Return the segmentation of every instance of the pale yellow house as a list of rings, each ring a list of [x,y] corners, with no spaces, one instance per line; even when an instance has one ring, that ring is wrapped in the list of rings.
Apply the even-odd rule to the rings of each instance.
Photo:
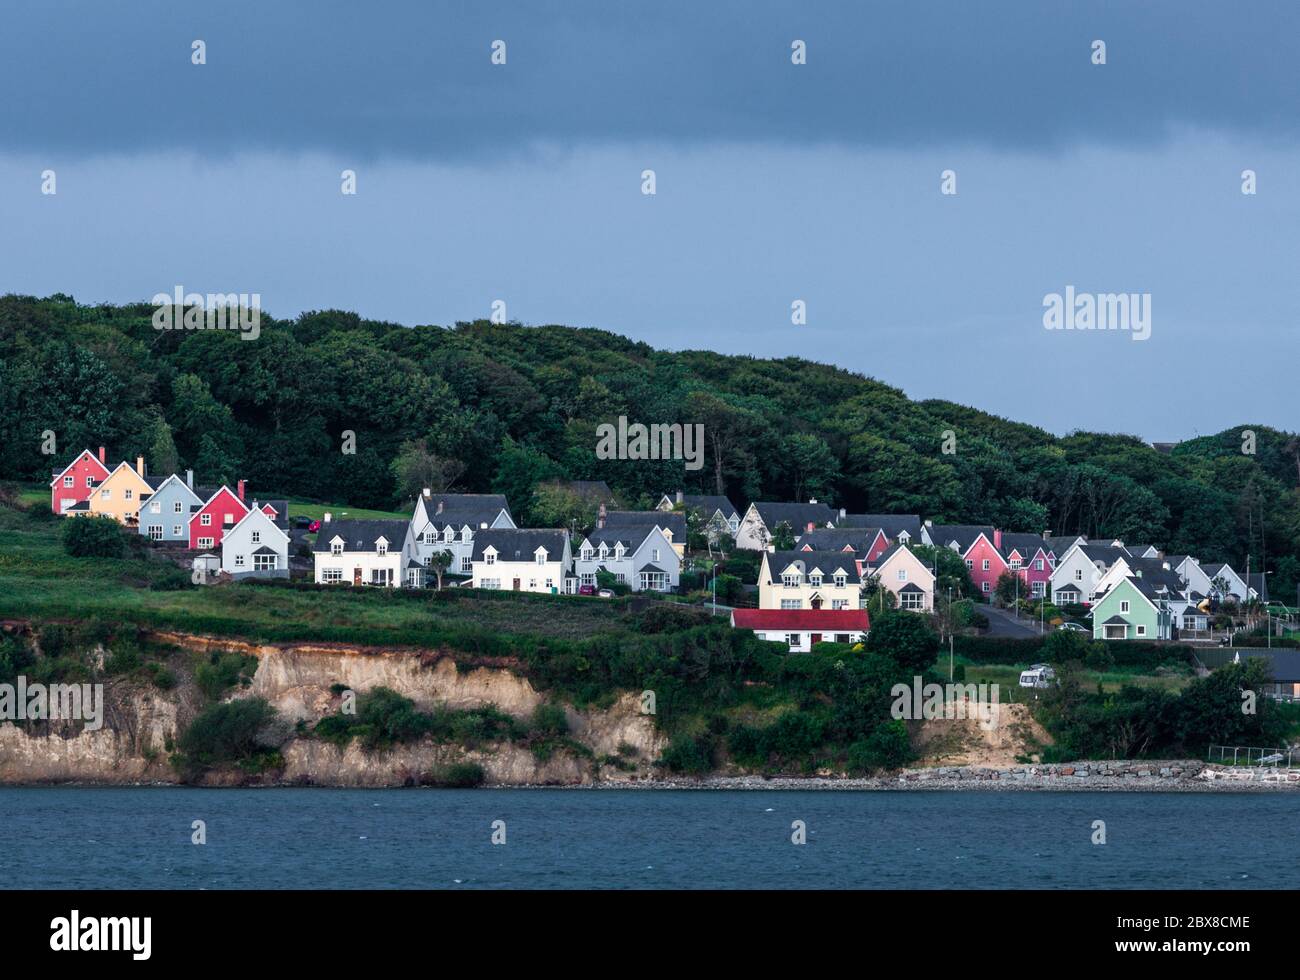
[[[888,590],[895,596],[895,608],[921,612],[933,612],[935,578],[934,573],[906,546],[896,543],[878,556],[868,573],[877,576],[881,587]]]
[[[154,492],[153,483],[146,477],[143,457],[138,457],[134,468],[125,461],[119,464],[94,490],[88,499],[86,509],[75,513],[112,517],[120,523],[132,527],[138,527],[138,516],[141,506]]]
[[[861,580],[854,554],[849,551],[783,551],[765,552],[759,574],[759,609],[796,609],[857,610],[861,604]]]

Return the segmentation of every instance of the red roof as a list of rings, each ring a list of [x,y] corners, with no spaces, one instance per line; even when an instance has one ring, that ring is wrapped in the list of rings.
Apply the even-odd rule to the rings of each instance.
[[[867,611],[862,609],[826,610],[734,609],[732,613],[732,626],[755,630],[814,631],[825,632],[865,632],[869,630],[869,621]]]

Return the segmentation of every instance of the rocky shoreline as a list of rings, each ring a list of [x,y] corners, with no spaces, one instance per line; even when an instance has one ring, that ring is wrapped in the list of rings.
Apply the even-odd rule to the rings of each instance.
[[[904,770],[880,777],[711,776],[695,779],[679,777],[598,783],[576,788],[617,789],[748,790],[934,791],[1163,792],[1255,792],[1300,791],[1300,770],[1246,769],[1212,766],[1194,759],[1134,762],[1094,761],[1059,764],[1022,765],[1004,769],[969,766],[954,766]]]

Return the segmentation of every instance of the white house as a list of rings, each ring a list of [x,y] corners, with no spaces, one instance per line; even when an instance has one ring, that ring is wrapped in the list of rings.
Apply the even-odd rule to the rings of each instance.
[[[714,543],[724,534],[734,538],[738,532],[741,520],[740,514],[725,496],[686,494],[678,490],[673,498],[666,494],[661,497],[656,509],[663,512],[671,512],[680,507],[686,512],[698,514],[700,523],[699,527]]]
[[[774,535],[783,524],[789,529],[792,539],[818,527],[834,527],[837,512],[813,498],[807,504],[791,502],[753,502],[742,518],[736,536],[736,548],[750,550],[771,550],[774,546]]]
[[[1211,583],[1211,596],[1221,600],[1230,598],[1238,602],[1245,600],[1248,596],[1250,591],[1242,576],[1226,563],[1206,563],[1202,568]]]
[[[688,539],[688,527],[685,514],[678,512],[666,512],[658,509],[650,511],[608,511],[601,504],[597,522],[597,530],[612,528],[634,528],[650,525],[657,527],[665,536],[679,557],[684,557]]]
[[[411,522],[415,561],[427,570],[433,553],[444,551],[452,553],[452,561],[446,572],[454,576],[470,576],[474,534],[481,530],[516,527],[503,494],[470,494],[434,493],[427,487],[416,502]],[[433,573],[421,572],[423,584],[427,584]]]
[[[371,585],[397,587],[405,582],[412,585],[419,584],[421,567],[415,559],[410,523],[398,520],[348,519],[333,521],[326,515],[313,546],[315,581],[321,584]]]
[[[1052,602],[1058,605],[1068,604],[1091,603],[1097,594],[1097,587],[1102,578],[1116,561],[1130,556],[1124,550],[1108,545],[1095,545],[1088,543],[1076,543],[1069,548],[1063,556],[1058,556],[1056,567],[1050,578]]]
[[[1169,566],[1181,576],[1189,590],[1208,596],[1215,594],[1214,583],[1196,558],[1186,555],[1167,555],[1165,559]]]
[[[566,578],[571,577],[572,559],[568,531],[553,529],[512,529],[483,529],[474,535],[471,584],[473,588],[551,593],[558,593],[566,589]]]
[[[255,577],[262,578],[285,578],[289,576],[288,562],[289,536],[263,507],[255,501],[242,519],[226,532],[221,543],[221,570],[235,578]]]
[[[672,543],[660,527],[652,524],[596,528],[581,541],[574,557],[574,572],[580,586],[597,586],[597,572],[604,571],[614,575],[634,591],[671,591],[679,585],[681,560]]]
[[[869,633],[868,611],[857,608],[836,610],[733,609],[730,624],[735,628],[752,630],[759,639],[784,643],[790,653],[809,652],[814,645],[821,642],[854,643],[862,642]]]

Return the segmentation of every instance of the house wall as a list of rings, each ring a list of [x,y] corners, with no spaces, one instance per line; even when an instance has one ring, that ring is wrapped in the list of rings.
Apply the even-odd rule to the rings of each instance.
[[[250,515],[224,535],[221,547],[221,570],[237,578],[255,577],[264,578],[287,578],[289,574],[288,567],[288,536],[280,529],[263,512],[259,511],[254,515]],[[254,567],[253,552],[265,546],[276,550],[275,569],[258,571]],[[253,541],[254,533],[260,534],[260,541]],[[238,556],[243,558],[242,565],[237,560]]]
[[[140,506],[141,497],[152,495],[152,487],[131,467],[121,467],[113,472],[89,497],[89,512],[96,515],[112,517],[124,525],[133,524]]]
[[[1051,578],[1053,571],[1048,555],[1040,549],[1033,555],[1028,557],[1025,564],[1016,571],[1023,583],[1022,590],[1025,595],[1034,595],[1034,584],[1040,583],[1045,596],[1049,590]],[[1035,562],[1041,562],[1042,568],[1035,568]]]
[[[1124,580],[1111,589],[1093,608],[1093,635],[1095,639],[1105,639],[1104,622],[1117,614],[1129,622],[1125,639],[1141,639],[1145,640],[1168,639],[1168,625],[1161,623],[1159,613],[1137,589],[1128,580]],[[1138,635],[1137,626],[1145,627],[1145,635]],[[1129,604],[1129,612],[1123,612],[1122,606],[1126,600]]]
[[[981,536],[963,557],[969,562],[970,575],[977,594],[981,595],[987,599],[992,596],[998,579],[1006,568],[1006,562],[991,542]],[[986,560],[989,565],[987,570],[982,566]]]
[[[370,585],[375,569],[388,569],[391,587],[398,587],[404,583],[404,562],[402,548],[391,547],[387,554],[379,555],[374,552],[345,552],[338,556],[325,552],[314,552],[314,580],[320,584],[326,584],[325,573],[327,569],[339,569],[341,578],[337,584],[356,584],[356,569],[361,570],[360,585]]]
[[[901,608],[901,589],[909,584],[914,584],[925,590],[923,611],[932,611],[934,607],[934,587],[935,579],[933,573],[909,549],[901,549],[874,571],[879,578],[880,585],[895,596],[895,608]],[[906,578],[899,580],[899,571],[905,572]]]
[[[170,481],[147,501],[139,515],[139,534],[150,538],[150,527],[161,526],[161,537],[151,539],[169,542],[188,543],[191,506],[198,502],[196,495],[178,481]],[[181,509],[179,513],[175,510],[178,503]],[[156,505],[159,512],[153,513]]]
[[[210,501],[200,510],[191,515],[188,530],[189,548],[194,549],[205,549],[219,547],[226,531],[233,527],[249,510],[228,487],[222,491]],[[211,515],[211,525],[204,526],[202,517],[205,513]],[[199,540],[212,538],[212,545],[200,545]]]
[[[766,550],[771,543],[770,532],[766,529],[756,508],[751,505],[742,519],[736,534],[736,548],[747,550]]]
[[[51,488],[51,510],[57,514],[62,514],[67,506],[87,500],[93,491],[87,484],[87,478],[92,478],[96,481],[102,481],[109,473],[108,468],[99,462],[98,457],[91,453],[84,451],[66,472],[53,481]],[[72,477],[72,487],[64,487],[64,477]]]
[[[1053,594],[1060,588],[1070,584],[1079,589],[1082,603],[1090,602],[1090,596],[1094,591],[1103,574],[1084,553],[1076,548],[1072,550],[1058,562],[1057,568],[1050,578],[1050,582]],[[1075,571],[1082,572],[1081,580],[1076,580]]]
[[[482,561],[475,562],[473,566],[472,587],[477,588],[494,588],[506,591],[515,590],[514,580],[519,580],[518,591],[541,593],[561,592],[564,586],[565,566],[562,562],[550,561],[540,565],[535,562],[504,562],[499,560],[490,565]]]

